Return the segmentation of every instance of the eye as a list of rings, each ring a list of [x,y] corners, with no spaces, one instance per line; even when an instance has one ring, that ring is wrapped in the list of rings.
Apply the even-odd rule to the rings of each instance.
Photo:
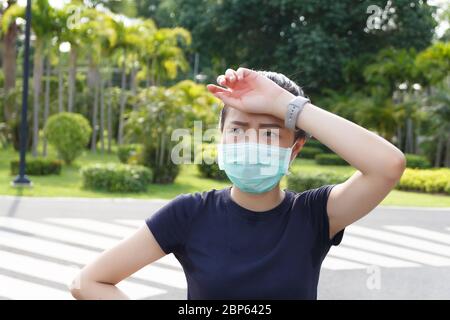
[[[263,132],[263,135],[269,138],[274,138],[278,136],[278,133],[274,130],[268,129]]]
[[[231,128],[229,129],[229,133],[237,135],[243,134],[244,130],[243,129],[239,127],[234,127],[236,128]]]

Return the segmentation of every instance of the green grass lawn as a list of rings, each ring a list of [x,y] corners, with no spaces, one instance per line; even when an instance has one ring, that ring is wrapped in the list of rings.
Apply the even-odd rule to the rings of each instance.
[[[229,183],[201,177],[195,165],[186,165],[182,166],[181,172],[173,184],[164,185],[154,184],[150,185],[145,193],[111,193],[86,190],[82,188],[81,177],[79,170],[81,166],[91,163],[100,162],[118,162],[117,156],[113,154],[94,154],[87,151],[70,166],[63,166],[61,175],[41,176],[30,176],[34,187],[28,188],[13,188],[10,183],[15,177],[10,175],[10,160],[18,158],[18,154],[11,149],[6,150],[0,150],[0,195],[9,195],[40,196],[54,197],[58,196],[65,197],[128,197],[146,199],[171,199],[180,194],[209,190],[213,188],[218,189],[226,187]],[[383,200],[382,205],[442,207],[450,207],[450,196],[401,191],[395,189]],[[295,171],[333,171],[341,173],[355,172],[351,166],[317,166],[313,160],[297,159],[293,165]],[[51,157],[55,157],[55,152],[51,147],[49,153]],[[286,187],[286,182],[283,178],[282,187]]]

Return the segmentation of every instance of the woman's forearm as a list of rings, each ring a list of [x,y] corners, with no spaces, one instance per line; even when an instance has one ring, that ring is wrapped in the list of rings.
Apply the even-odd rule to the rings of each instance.
[[[392,179],[398,179],[403,171],[405,160],[404,154],[396,147],[381,137],[370,131],[346,119],[313,105],[314,104],[307,103],[297,120],[297,127],[302,129],[312,135],[365,175],[375,175]],[[288,92],[278,99],[276,116],[284,120],[288,102],[295,97]]]
[[[110,284],[101,283],[93,281],[83,281],[81,286],[72,285],[70,289],[72,296],[78,300],[127,300],[131,299],[123,292],[114,285]]]

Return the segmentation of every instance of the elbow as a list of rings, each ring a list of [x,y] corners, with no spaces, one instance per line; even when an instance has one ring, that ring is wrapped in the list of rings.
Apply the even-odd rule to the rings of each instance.
[[[82,279],[81,273],[78,273],[72,281],[69,286],[69,289],[71,294],[76,300],[80,300],[84,299],[83,296],[81,288],[81,277]]]
[[[401,152],[399,151],[398,153],[393,156],[390,157],[387,163],[387,167],[385,171],[385,175],[389,180],[398,181],[399,181],[404,172],[406,168],[406,159],[405,155]]]

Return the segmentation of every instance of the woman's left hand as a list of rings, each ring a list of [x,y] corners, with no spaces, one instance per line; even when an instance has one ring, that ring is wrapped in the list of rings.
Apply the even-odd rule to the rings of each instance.
[[[287,105],[294,97],[291,93],[277,85],[276,83],[264,76],[253,70],[242,68],[235,70],[231,69],[227,69],[224,75],[220,75],[217,79],[219,86],[211,84],[207,85],[208,90],[218,98],[222,100],[226,105],[249,113],[257,113],[270,114],[280,118],[284,117],[285,109]]]

